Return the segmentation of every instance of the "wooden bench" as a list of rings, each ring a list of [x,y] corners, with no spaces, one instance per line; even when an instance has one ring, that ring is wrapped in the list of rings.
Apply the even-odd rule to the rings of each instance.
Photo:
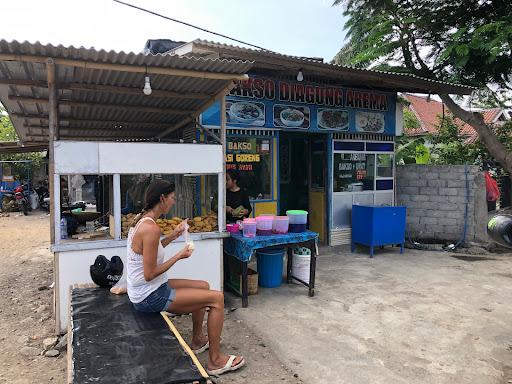
[[[68,384],[102,383],[115,384],[138,384],[205,383],[210,382],[208,375],[197,358],[183,339],[165,312],[149,314],[137,312],[130,303],[127,295],[115,295],[110,293],[108,289],[76,286],[71,289],[70,300],[70,321],[68,331]]]

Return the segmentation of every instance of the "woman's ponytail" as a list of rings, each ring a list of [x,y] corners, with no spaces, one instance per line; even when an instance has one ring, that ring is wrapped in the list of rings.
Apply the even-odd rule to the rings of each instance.
[[[130,226],[132,227],[136,225],[144,216],[147,212],[156,206],[160,201],[160,196],[166,196],[176,190],[174,184],[167,180],[155,180],[150,184],[146,190],[144,198],[145,205],[143,209],[140,213],[136,215],[132,222]]]

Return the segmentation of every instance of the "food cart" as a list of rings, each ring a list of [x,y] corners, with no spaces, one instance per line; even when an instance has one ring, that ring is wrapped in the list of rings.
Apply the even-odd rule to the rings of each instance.
[[[48,143],[51,204],[51,249],[54,253],[55,302],[56,328],[59,333],[65,331],[67,325],[70,285],[91,283],[89,268],[98,255],[126,257],[127,213],[122,212],[127,205],[125,198],[136,195],[127,191],[143,175],[148,182],[155,178],[166,178],[175,182],[178,203],[171,216],[159,222],[163,233],[170,230],[179,218],[192,218],[195,251],[192,257],[175,265],[169,276],[174,277],[207,280],[213,289],[222,289],[222,238],[226,236],[223,214],[215,218],[211,212],[202,213],[211,203],[207,198],[203,201],[197,198],[197,179],[204,178],[218,187],[218,212],[224,212],[225,126],[216,144],[199,144],[195,142],[196,118],[214,102],[224,103],[224,96],[233,86],[233,81],[246,79],[245,74],[252,64],[248,61],[186,58],[173,55],[149,55],[37,44],[0,41],[0,101],[8,111],[21,142],[27,144]],[[79,185],[89,183],[92,202],[78,209],[66,197],[68,182],[76,178]],[[166,247],[166,258],[184,246],[181,238]],[[67,223],[77,224],[71,230]]]
[[[69,297],[69,286],[78,283],[84,283],[90,280],[89,267],[100,254],[110,258],[115,255],[126,261],[126,240],[121,211],[121,178],[127,175],[149,174],[161,176],[171,175],[175,178],[179,175],[211,175],[216,177],[219,186],[218,190],[222,193],[224,184],[222,145],[190,144],[91,142],[72,141],[54,141],[54,202],[55,239],[52,250],[55,254],[57,300],[56,307],[61,324],[67,324],[67,309]],[[60,181],[62,176],[85,175],[101,175],[109,178],[109,199],[112,203],[109,209],[109,225],[90,232],[81,232],[84,237],[61,239],[60,224],[62,217],[60,210]],[[206,280],[213,289],[222,290],[222,240],[227,234],[218,228],[223,228],[222,214],[208,232],[191,233],[190,238],[194,241],[195,249],[193,256],[176,264],[167,274],[172,278],[184,278]],[[181,236],[164,249],[166,258],[171,257],[185,245]],[[172,152],[175,159],[190,159],[187,161],[171,161],[168,154]],[[126,154],[136,154],[136,157],[127,158]],[[75,153],[83,153],[80,158],[76,158]],[[78,211],[78,217],[84,211]]]

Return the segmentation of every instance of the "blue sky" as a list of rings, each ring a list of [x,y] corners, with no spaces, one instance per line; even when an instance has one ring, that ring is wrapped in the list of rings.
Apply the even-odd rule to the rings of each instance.
[[[322,0],[261,0],[257,1],[239,0],[123,0],[144,8],[218,32],[277,52],[294,55],[323,57],[327,61],[331,60],[343,43],[344,35],[341,7],[331,7],[332,1]],[[140,52],[148,38],[167,38],[184,41],[200,38],[231,43],[218,37],[141,12],[109,0],[46,0],[15,0],[2,3],[2,21],[0,25],[0,39],[13,40],[91,47],[98,49]]]

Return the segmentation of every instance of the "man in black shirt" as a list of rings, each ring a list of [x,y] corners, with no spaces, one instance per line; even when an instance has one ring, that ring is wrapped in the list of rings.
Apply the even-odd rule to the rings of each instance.
[[[247,217],[251,214],[252,210],[247,194],[238,186],[240,179],[240,173],[234,169],[229,169],[226,173],[226,223],[234,223],[238,220]]]

